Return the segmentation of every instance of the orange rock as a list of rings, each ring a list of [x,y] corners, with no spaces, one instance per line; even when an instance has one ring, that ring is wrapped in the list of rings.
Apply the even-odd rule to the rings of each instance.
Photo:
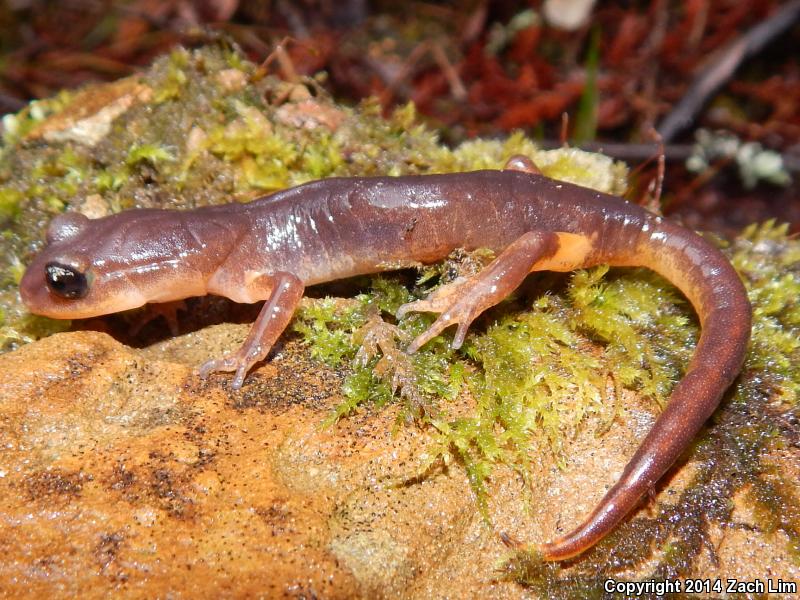
[[[249,325],[219,325],[161,342],[143,350],[130,349],[103,333],[87,331],[57,334],[0,357],[0,597],[262,597],[479,597],[506,598],[529,597],[529,591],[501,579],[497,568],[510,554],[497,533],[528,542],[540,542],[576,522],[597,503],[653,421],[649,405],[627,394],[613,434],[598,439],[590,426],[569,443],[567,469],[558,470],[547,451],[533,461],[529,492],[511,470],[498,466],[488,485],[491,528],[480,515],[461,465],[438,465],[420,477],[432,440],[424,430],[411,425],[395,429],[396,411],[361,412],[326,430],[321,424],[340,400],[340,375],[312,362],[299,342],[287,340],[269,362],[253,371],[241,391],[231,392],[225,374],[203,381],[193,374],[194,365],[240,342]],[[702,564],[697,577],[799,577],[782,537],[748,531],[711,530],[710,543],[720,549],[720,564]],[[672,501],[691,478],[691,462],[668,481],[658,496]],[[470,398],[460,397],[453,411],[469,411]]]

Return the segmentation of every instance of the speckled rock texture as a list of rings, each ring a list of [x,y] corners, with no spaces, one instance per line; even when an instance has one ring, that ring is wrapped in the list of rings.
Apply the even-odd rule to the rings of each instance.
[[[567,467],[561,471],[548,459],[533,462],[533,494],[507,469],[497,468],[489,487],[490,526],[480,515],[462,468],[440,466],[422,476],[420,472],[430,440],[418,426],[394,427],[395,411],[362,412],[327,429],[321,425],[339,400],[340,375],[309,360],[307,349],[292,337],[281,344],[271,361],[254,370],[241,391],[232,392],[223,374],[203,382],[192,371],[197,362],[237,343],[246,335],[247,325],[218,325],[139,349],[128,348],[104,333],[88,331],[57,334],[0,357],[0,425],[4,442],[0,454],[0,595],[7,597],[298,597],[311,598],[402,597],[406,598],[535,597],[536,592],[504,579],[501,566],[511,553],[499,533],[527,542],[539,542],[578,521],[612,482],[654,418],[648,407],[629,396],[612,435],[597,438],[591,428],[571,442]],[[708,544],[715,549],[716,562],[703,565],[704,576],[799,579],[781,534],[761,534],[748,529],[748,508],[738,510],[741,529],[712,531]],[[659,492],[659,498],[675,495],[691,477],[692,463],[676,471]],[[795,461],[789,455],[774,457],[777,463]]]

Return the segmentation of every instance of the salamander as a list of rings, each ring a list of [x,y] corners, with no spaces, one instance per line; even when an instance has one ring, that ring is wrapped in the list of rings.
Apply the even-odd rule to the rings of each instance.
[[[265,357],[290,320],[307,286],[346,277],[440,261],[457,248],[493,250],[497,257],[475,276],[443,285],[426,298],[401,306],[397,317],[416,310],[439,313],[432,326],[409,344],[410,354],[453,324],[457,327],[452,345],[459,348],[473,319],[506,297],[533,271],[568,271],[600,264],[649,267],[677,286],[695,308],[703,331],[684,377],[676,384],[666,406],[617,481],[591,513],[573,531],[539,547],[546,560],[564,560],[585,551],[613,529],[654,485],[690,444],[742,367],[751,327],[751,309],[743,284],[725,256],[700,236],[623,199],[545,177],[524,157],[513,157],[504,169],[416,176],[329,178],[280,191],[251,202],[205,207],[189,211],[137,209],[92,220],[71,211],[54,218],[47,231],[47,244],[28,266],[20,285],[21,297],[31,312],[55,318],[86,318],[194,296],[217,294],[240,303],[265,302],[241,349],[202,364],[198,372],[203,378],[214,372],[233,372],[232,388],[240,388],[250,368]]]

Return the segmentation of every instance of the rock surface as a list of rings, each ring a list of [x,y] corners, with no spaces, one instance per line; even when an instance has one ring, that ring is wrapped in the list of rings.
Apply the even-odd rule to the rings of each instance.
[[[629,394],[613,433],[598,439],[589,427],[573,441],[566,470],[557,469],[547,454],[534,462],[531,494],[508,469],[497,468],[489,488],[490,527],[480,514],[462,468],[441,466],[419,476],[431,440],[425,431],[413,425],[396,427],[393,409],[358,414],[326,429],[321,424],[339,400],[340,375],[312,362],[302,344],[289,338],[270,361],[253,372],[240,392],[231,392],[225,375],[202,381],[191,372],[198,362],[235,345],[245,336],[247,325],[219,325],[138,350],[126,347],[104,333],[88,331],[57,334],[0,357],[0,425],[4,442],[0,456],[0,593],[5,597],[256,597],[302,597],[509,598],[533,596],[534,592],[504,579],[499,568],[510,553],[498,533],[529,542],[540,542],[576,523],[611,484],[653,419],[648,407]],[[742,530],[711,532],[718,563],[708,562],[698,576],[800,579],[783,537]],[[667,499],[687,484],[691,463],[675,473],[658,496]],[[747,523],[747,509],[742,507],[740,520]]]

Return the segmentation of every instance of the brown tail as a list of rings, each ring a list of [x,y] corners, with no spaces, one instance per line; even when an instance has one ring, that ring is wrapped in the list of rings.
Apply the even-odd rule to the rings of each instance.
[[[574,531],[540,547],[545,560],[563,560],[579,554],[593,545],[612,530],[635,506],[639,500],[663,475],[683,452],[718,405],[723,394],[741,369],[749,340],[751,324],[751,308],[744,288],[737,274],[721,253],[697,235],[664,222],[659,228],[660,235],[651,235],[641,242],[637,263],[659,272],[679,288],[690,300],[699,316],[702,332],[696,351],[684,377],[675,387],[665,409],[624,470],[619,480],[607,493],[596,508]],[[669,246],[654,240],[670,239]]]

